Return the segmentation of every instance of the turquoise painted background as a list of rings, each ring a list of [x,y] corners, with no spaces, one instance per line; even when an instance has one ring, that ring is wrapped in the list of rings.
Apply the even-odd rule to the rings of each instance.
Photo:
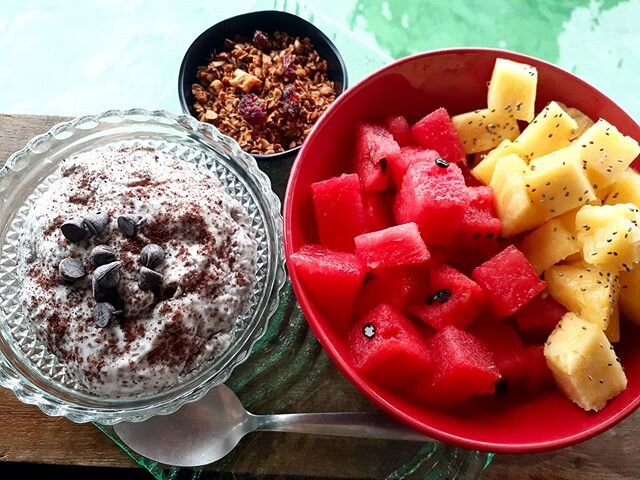
[[[0,5],[0,113],[43,113],[72,115],[135,106],[179,111],[176,89],[178,68],[184,52],[199,33],[220,19],[253,9],[280,8],[296,11],[302,8],[296,2],[279,0],[235,0],[231,2],[216,0],[3,0]],[[347,58],[352,78],[356,80],[389,60],[422,50],[455,46],[487,46],[511,49],[541,57],[572,71],[598,87],[617,101],[636,118],[640,120],[640,95],[636,94],[637,77],[640,72],[640,0],[450,0],[308,0],[306,8],[322,28],[335,38]]]

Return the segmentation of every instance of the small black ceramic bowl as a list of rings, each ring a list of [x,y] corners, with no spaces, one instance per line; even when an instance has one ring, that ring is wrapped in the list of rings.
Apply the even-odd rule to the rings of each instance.
[[[192,84],[197,83],[196,75],[198,67],[208,64],[211,53],[215,50],[222,50],[225,39],[232,39],[237,35],[245,36],[251,38],[257,29],[271,34],[277,31],[285,32],[293,36],[308,37],[321,57],[327,60],[329,67],[328,76],[335,86],[336,96],[340,95],[347,87],[347,72],[343,59],[332,41],[321,31],[311,23],[295,15],[278,11],[259,11],[231,17],[216,24],[205,31],[194,41],[185,54],[179,71],[179,98],[183,112],[188,115],[195,116],[192,107],[194,100],[192,92]],[[284,159],[293,160],[300,148],[298,147],[282,152],[268,155],[252,154],[257,160],[280,160]]]

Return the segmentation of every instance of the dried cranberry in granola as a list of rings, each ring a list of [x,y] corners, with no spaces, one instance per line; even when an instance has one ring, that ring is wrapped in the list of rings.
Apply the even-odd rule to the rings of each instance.
[[[316,121],[336,97],[335,86],[328,78],[328,62],[320,57],[308,38],[294,37],[284,32],[266,33],[257,29],[250,39],[238,37],[226,40],[222,50],[212,53],[208,64],[197,69],[197,82],[191,86],[194,99],[193,108],[199,120],[213,124],[223,133],[235,138],[244,150],[256,154],[270,154],[285,151],[300,145]]]

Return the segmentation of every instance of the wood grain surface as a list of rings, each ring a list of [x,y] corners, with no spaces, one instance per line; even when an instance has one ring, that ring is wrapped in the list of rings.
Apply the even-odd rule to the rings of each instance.
[[[0,389],[0,462],[19,462],[118,467],[133,467],[134,462],[91,424],[78,425],[61,418],[51,418],[44,415],[35,407],[22,404],[8,390]],[[521,480],[592,480],[640,480],[640,462],[635,458],[640,446],[640,414],[636,414],[615,428],[581,445],[545,454],[509,456],[500,454],[482,477],[488,480],[516,479]],[[314,439],[298,435],[269,434],[258,434],[246,438],[240,446],[243,451],[242,460],[231,464],[233,474],[302,475],[328,476],[328,470],[320,467],[320,462],[327,462],[330,457],[349,450],[348,441],[333,439]],[[44,132],[54,124],[66,118],[48,116],[0,115],[0,165],[14,151],[20,148],[34,135]],[[358,459],[345,460],[342,476],[351,476],[358,468]],[[354,390],[347,387],[344,394],[350,404],[366,404]],[[333,372],[327,382],[345,382],[337,372]],[[278,190],[283,190],[285,179],[281,179]],[[320,389],[317,393],[321,395],[329,389]],[[341,399],[326,399],[332,403]],[[263,440],[267,435],[271,435],[270,440]],[[273,449],[274,444],[278,444],[281,448]]]

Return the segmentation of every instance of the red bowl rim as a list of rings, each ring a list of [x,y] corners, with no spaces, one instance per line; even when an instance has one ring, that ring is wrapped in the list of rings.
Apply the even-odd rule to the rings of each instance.
[[[549,451],[568,446],[587,440],[617,424],[636,410],[640,405],[640,395],[614,415],[588,429],[559,439],[515,444],[479,441],[453,434],[418,421],[414,417],[395,407],[372,389],[367,381],[359,376],[355,370],[342,358],[329,340],[320,324],[312,316],[304,314],[312,330],[332,361],[354,386],[378,407],[403,423],[437,440],[468,449],[501,453],[533,453]],[[285,254],[287,261],[294,252],[292,246],[291,216],[293,207],[292,190],[300,175],[300,158],[304,157],[314,136],[321,125],[330,120],[342,103],[348,100],[352,93],[372,81],[372,79],[382,73],[420,58],[454,54],[483,53],[505,54],[510,59],[526,63],[530,61],[544,64],[553,69],[559,70],[570,76],[575,81],[595,91],[609,102],[617,106],[628,119],[640,129],[637,123],[615,102],[592,85],[567,70],[539,58],[503,49],[465,47],[439,49],[417,53],[397,60],[368,75],[346,91],[333,103],[316,123],[304,142],[297,158],[292,167],[285,195],[283,213]],[[311,301],[304,292],[294,268],[288,270],[294,292],[303,312],[312,312]]]

